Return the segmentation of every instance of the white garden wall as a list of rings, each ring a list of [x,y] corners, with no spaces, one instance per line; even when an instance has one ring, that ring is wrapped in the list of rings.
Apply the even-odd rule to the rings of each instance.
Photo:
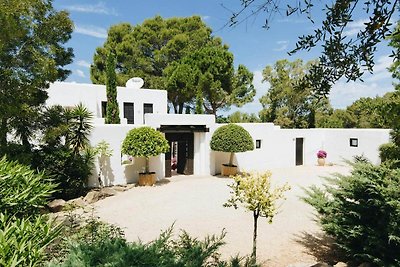
[[[316,165],[317,158],[316,154],[318,150],[322,149],[328,152],[327,163],[344,164],[345,158],[350,160],[357,155],[363,155],[376,165],[380,162],[378,149],[380,145],[389,141],[389,134],[390,130],[386,129],[280,129],[269,124],[250,124],[240,124],[248,131],[256,143],[257,139],[261,140],[261,148],[248,152],[235,154],[234,162],[237,164],[240,170],[256,170],[261,171],[267,169],[288,167],[295,166],[295,158],[296,138],[304,138],[303,155],[303,165]],[[229,161],[229,154],[220,152],[212,152],[214,160],[214,174],[220,172],[220,165]],[[358,138],[358,147],[350,147],[350,138]]]

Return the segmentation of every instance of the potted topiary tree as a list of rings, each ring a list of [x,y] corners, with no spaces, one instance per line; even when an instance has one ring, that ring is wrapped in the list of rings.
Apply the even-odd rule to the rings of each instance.
[[[230,159],[228,164],[222,164],[221,169],[221,174],[225,176],[233,175],[237,174],[237,166],[233,165],[233,159],[234,153],[243,152],[249,151],[254,149],[254,145],[253,140],[247,130],[240,126],[235,124],[228,124],[218,128],[214,133],[211,140],[210,145],[211,149],[215,151],[230,152]]]
[[[122,153],[134,157],[144,157],[146,161],[144,173],[139,173],[139,185],[153,185],[156,181],[155,177],[155,173],[149,171],[149,158],[153,156],[157,156],[162,153],[166,153],[169,149],[169,145],[162,133],[150,127],[139,127],[129,131],[122,144]]]

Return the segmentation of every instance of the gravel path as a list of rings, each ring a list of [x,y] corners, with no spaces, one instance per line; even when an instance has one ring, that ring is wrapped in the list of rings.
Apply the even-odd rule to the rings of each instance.
[[[121,226],[124,230],[128,240],[133,241],[140,239],[145,242],[155,239],[161,231],[166,229],[175,223],[175,232],[179,233],[179,229],[186,229],[192,236],[203,237],[208,234],[220,234],[222,229],[226,229],[227,233],[225,240],[227,244],[220,250],[224,256],[250,254],[252,245],[252,214],[240,209],[227,208],[221,207],[229,197],[229,189],[226,184],[231,183],[230,179],[207,176],[176,176],[171,178],[169,183],[153,187],[136,187],[130,190],[95,203],[96,214],[104,221]],[[301,166],[297,167],[272,170],[274,183],[283,183],[288,182],[292,189],[286,193],[287,198],[281,207],[281,211],[274,219],[273,224],[268,224],[262,217],[259,221],[257,252],[259,260],[266,266],[302,266],[297,263],[313,263],[317,261],[314,255],[299,242],[308,242],[305,236],[311,237],[320,235],[320,229],[313,220],[313,210],[306,204],[299,200],[299,196],[304,195],[302,187],[307,187],[313,184],[319,185],[323,182],[320,176],[325,176],[332,172],[347,173],[350,168],[342,166],[328,166],[324,167],[312,166]]]

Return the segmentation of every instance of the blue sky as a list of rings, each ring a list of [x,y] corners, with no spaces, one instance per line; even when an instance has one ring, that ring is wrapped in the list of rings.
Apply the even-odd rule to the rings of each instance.
[[[252,103],[246,105],[239,110],[257,113],[262,108],[258,100],[268,89],[268,83],[262,83],[262,71],[265,66],[271,65],[277,60],[286,58],[292,60],[299,58],[307,61],[318,57],[318,50],[307,52],[303,51],[290,57],[286,53],[294,48],[298,36],[311,32],[314,27],[305,17],[294,15],[288,18],[278,14],[272,19],[269,31],[262,28],[265,17],[261,14],[246,21],[235,27],[224,27],[231,15],[230,10],[234,11],[238,9],[239,0],[151,0],[147,1],[127,0],[101,1],[91,0],[54,0],[54,8],[68,10],[76,26],[68,45],[74,49],[75,57],[74,62],[67,67],[73,71],[67,81],[76,82],[91,83],[89,69],[95,49],[103,44],[107,36],[107,29],[112,25],[123,22],[128,22],[134,25],[140,24],[146,19],[159,15],[165,18],[198,15],[202,17],[205,23],[213,29],[214,35],[219,36],[228,45],[235,58],[235,64],[245,64],[254,74],[254,84],[257,90],[257,95]],[[385,41],[379,47],[375,57],[376,63],[374,74],[364,76],[364,82],[351,82],[339,81],[332,90],[330,97],[332,105],[337,108],[342,108],[350,104],[359,97],[382,95],[386,92],[393,90],[391,75],[386,69],[391,63],[391,58],[387,57],[392,52]],[[362,17],[356,17],[348,29],[348,36],[355,35],[359,27],[363,25]],[[313,19],[318,22],[324,13],[316,7],[313,13]],[[232,108],[224,114],[237,110],[237,108]]]

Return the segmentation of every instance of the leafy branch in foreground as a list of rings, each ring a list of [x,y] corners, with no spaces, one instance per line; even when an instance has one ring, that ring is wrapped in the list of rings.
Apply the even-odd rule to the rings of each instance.
[[[322,96],[326,96],[335,82],[344,76],[348,80],[355,80],[360,79],[365,71],[372,72],[375,64],[374,55],[380,42],[393,33],[392,22],[392,17],[400,8],[400,0],[369,0],[359,1],[337,0],[333,1],[329,4],[321,4],[316,0],[288,1],[258,0],[239,0],[241,8],[233,12],[230,21],[225,25],[235,26],[254,16],[264,13],[266,18],[263,28],[270,28],[271,21],[284,10],[287,17],[294,15],[305,15],[310,22],[317,26],[312,15],[317,9],[322,9],[325,13],[325,17],[312,33],[300,36],[295,48],[289,54],[293,54],[301,50],[309,51],[318,45],[322,45],[322,53],[319,59],[320,64],[313,67],[304,82],[313,86],[316,94]],[[352,34],[349,30],[360,21],[362,25],[356,34]],[[397,50],[392,55],[395,61],[400,58],[400,54]],[[362,13],[361,18],[355,16]]]

